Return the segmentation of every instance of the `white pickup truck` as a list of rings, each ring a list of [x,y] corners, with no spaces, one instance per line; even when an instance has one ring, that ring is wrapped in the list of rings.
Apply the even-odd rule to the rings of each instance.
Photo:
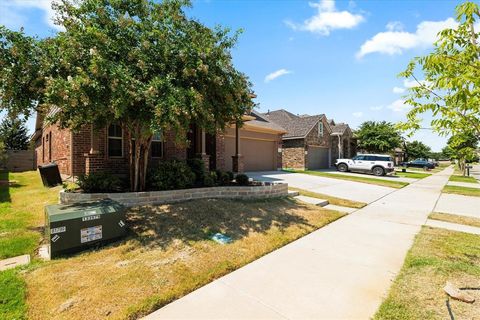
[[[335,165],[338,171],[343,172],[352,171],[373,173],[376,176],[382,176],[386,174],[394,171],[394,164],[391,156],[387,155],[375,154],[360,154],[350,159],[337,159]]]

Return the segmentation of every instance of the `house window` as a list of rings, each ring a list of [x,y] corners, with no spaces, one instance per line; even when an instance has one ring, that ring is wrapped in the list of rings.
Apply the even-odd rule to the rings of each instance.
[[[111,157],[122,157],[123,155],[123,135],[122,128],[120,125],[116,124],[111,124],[108,129],[108,156]]]
[[[151,142],[151,154],[152,158],[162,158],[163,156],[163,141],[161,132],[158,132],[154,134],[154,135]]]
[[[318,125],[318,136],[321,137],[323,136],[323,132],[324,128],[323,126],[323,122],[319,122]]]

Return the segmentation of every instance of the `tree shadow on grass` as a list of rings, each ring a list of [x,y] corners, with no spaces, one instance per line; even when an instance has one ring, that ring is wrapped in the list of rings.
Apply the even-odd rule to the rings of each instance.
[[[128,220],[130,227],[138,240],[145,246],[166,248],[175,240],[181,240],[185,242],[209,239],[211,235],[219,232],[229,236],[235,241],[247,236],[252,232],[265,233],[274,226],[282,231],[294,225],[308,229],[314,227],[306,219],[294,211],[302,208],[299,204],[287,199],[283,199],[264,201],[231,201],[210,199],[206,200],[192,201],[167,205],[136,208],[129,211]]]
[[[9,179],[9,172],[7,171],[0,171],[0,203],[11,202],[10,189],[22,187],[23,185]]]

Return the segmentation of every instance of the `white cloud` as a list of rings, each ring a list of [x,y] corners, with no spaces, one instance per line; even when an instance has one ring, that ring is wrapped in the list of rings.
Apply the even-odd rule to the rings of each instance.
[[[449,18],[443,21],[424,21],[417,25],[416,31],[413,33],[403,31],[403,26],[397,22],[392,22],[386,25],[387,31],[378,33],[370,39],[363,43],[360,49],[357,53],[357,58],[361,58],[368,54],[375,53],[379,53],[391,55],[401,54],[406,50],[418,47],[427,47],[432,45],[437,39],[437,34],[442,30],[448,28],[455,28],[459,25],[453,18]]]
[[[407,104],[404,103],[406,102],[402,99],[397,99],[389,105],[386,107],[388,108],[395,112],[402,112],[406,111],[411,108],[411,106]]]
[[[383,106],[372,106],[374,107],[370,107],[370,110],[374,111],[378,111],[383,109]]]
[[[395,86],[392,91],[394,92],[392,93],[400,94],[405,92],[405,88]]]
[[[267,75],[264,80],[267,83],[275,79],[284,75],[290,74],[293,72],[286,69],[280,69],[278,70],[273,72]]]
[[[306,20],[301,24],[297,24],[290,21],[284,21],[288,26],[295,30],[307,31],[319,34],[324,36],[328,36],[332,30],[339,29],[352,29],[366,19],[361,14],[354,14],[348,11],[338,11],[335,7],[335,0],[321,0],[317,3],[309,3],[310,6],[317,9],[317,13],[313,16]]]
[[[7,12],[4,18],[2,13],[1,17],[0,22],[9,22],[9,15],[13,14],[17,16],[22,19],[25,19],[21,12],[22,9],[27,9],[32,8],[39,9],[44,11],[44,18],[46,23],[50,26],[58,30],[64,29],[62,27],[54,24],[55,12],[52,8],[52,3],[59,0],[11,0],[7,2],[2,0],[2,2],[0,5],[0,9],[3,13]]]
[[[355,112],[351,114],[356,118],[359,118],[363,116],[363,112]]]

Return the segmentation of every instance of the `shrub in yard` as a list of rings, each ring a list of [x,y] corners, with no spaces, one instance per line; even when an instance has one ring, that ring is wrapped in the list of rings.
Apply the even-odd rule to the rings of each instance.
[[[77,184],[84,192],[89,193],[114,192],[120,192],[124,190],[125,184],[123,180],[117,176],[104,172],[95,172],[97,173],[83,174],[78,177]]]
[[[189,166],[184,162],[176,160],[172,160],[170,161],[164,161],[160,163],[157,167],[151,170],[148,176],[149,185],[152,190],[165,190],[182,189],[192,187],[195,183],[196,178],[195,174]]]
[[[203,182],[203,186],[208,187],[212,187],[216,185],[217,183],[217,179],[216,172],[213,172],[213,171],[209,173],[211,174],[205,175]]]
[[[232,182],[234,179],[234,173],[232,171],[228,171],[225,173],[227,173],[229,177],[229,181]]]
[[[64,192],[71,193],[76,191],[80,188],[79,187],[76,183],[65,181],[67,182],[63,182],[62,184],[64,191]]]
[[[188,165],[195,176],[195,183],[198,184],[202,184],[206,175],[205,164],[205,162],[201,159],[197,158],[187,159],[187,165]]]
[[[245,174],[238,174],[235,179],[238,185],[245,186],[249,185],[249,177]]]
[[[229,185],[233,179],[233,176],[231,180],[230,177],[230,175],[226,172],[222,171],[218,171],[217,174],[217,180],[220,185]]]

